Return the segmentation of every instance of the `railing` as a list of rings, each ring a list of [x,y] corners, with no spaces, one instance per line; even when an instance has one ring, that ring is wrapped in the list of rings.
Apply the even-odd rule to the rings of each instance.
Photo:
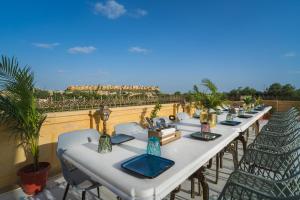
[[[54,112],[73,111],[77,110],[96,109],[102,105],[106,105],[110,107],[138,106],[139,105],[150,105],[159,102],[163,104],[168,103],[177,103],[181,101],[182,97],[178,96],[171,95],[171,96],[147,97],[138,96],[136,97],[112,96],[107,96],[99,98],[70,98],[72,99],[63,98],[60,100],[54,100],[50,97],[46,99],[39,99],[37,103],[37,107],[41,110],[45,112]]]

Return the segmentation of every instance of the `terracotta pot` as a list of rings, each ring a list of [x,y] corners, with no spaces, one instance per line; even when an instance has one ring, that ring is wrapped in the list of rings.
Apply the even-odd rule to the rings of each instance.
[[[38,171],[34,171],[33,166],[33,164],[28,165],[22,168],[18,171],[17,175],[20,176],[21,186],[24,192],[29,195],[34,195],[42,191],[46,185],[48,177],[48,173],[50,168],[50,163],[46,162],[40,162],[39,165],[39,169]]]

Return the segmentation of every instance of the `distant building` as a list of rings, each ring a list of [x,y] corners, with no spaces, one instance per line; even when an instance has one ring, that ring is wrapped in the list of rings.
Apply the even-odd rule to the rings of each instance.
[[[119,94],[129,94],[134,95],[143,93],[151,96],[161,90],[156,86],[147,86],[127,85],[120,85],[122,86],[114,85],[85,85],[83,86],[71,86],[67,87],[66,92],[72,92],[76,91],[87,92],[95,92],[98,94],[102,95]]]

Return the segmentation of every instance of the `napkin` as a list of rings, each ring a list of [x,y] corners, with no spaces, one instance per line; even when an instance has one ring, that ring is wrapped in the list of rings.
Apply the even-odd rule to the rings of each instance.
[[[176,129],[174,128],[166,128],[168,129],[164,129],[160,131],[163,138],[164,137],[175,133]]]

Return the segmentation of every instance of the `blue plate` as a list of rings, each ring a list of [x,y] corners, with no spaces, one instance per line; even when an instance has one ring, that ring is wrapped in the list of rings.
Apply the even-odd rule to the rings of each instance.
[[[121,167],[126,170],[134,174],[147,178],[154,178],[161,174],[162,173],[167,170],[175,164],[175,162],[171,160],[156,156],[148,154],[143,154],[141,155],[133,158],[123,163],[122,163]]]
[[[250,111],[245,113],[249,114],[257,114],[259,112],[253,111]]]
[[[255,108],[254,109],[254,110],[258,111],[262,111],[266,108],[264,107],[257,107]]]
[[[250,118],[253,116],[251,115],[240,115],[236,117],[241,118],[247,118],[245,119]]]
[[[118,134],[111,137],[111,143],[114,145],[119,144],[135,139],[135,137],[129,135],[123,134]]]
[[[234,121],[230,121],[227,120],[219,122],[223,125],[235,126],[240,124],[242,122]]]

